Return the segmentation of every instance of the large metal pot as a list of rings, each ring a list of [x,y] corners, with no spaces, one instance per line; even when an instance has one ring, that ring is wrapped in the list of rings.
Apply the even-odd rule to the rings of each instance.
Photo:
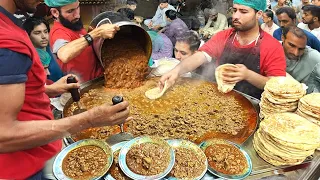
[[[254,133],[259,121],[258,114],[259,111],[258,100],[242,93],[234,90],[227,94],[226,96],[232,96],[237,99],[238,99],[240,104],[245,108],[249,110],[250,111],[248,111],[250,115],[247,120],[248,121],[247,126],[246,128],[245,128],[235,136],[227,134],[221,133],[209,133],[197,139],[197,143],[204,141],[202,140],[213,138],[211,137],[222,138],[227,139],[240,144],[244,143],[250,136]],[[105,78],[101,77],[87,82],[81,85],[81,95],[88,92],[92,89],[95,89],[103,86],[104,84],[104,79]],[[70,116],[70,112],[69,114],[68,111],[71,106],[74,100],[70,99],[69,100],[64,107],[63,114],[64,118]],[[193,78],[184,78],[186,82],[187,81],[202,81],[200,76]],[[70,137],[66,138],[67,139],[68,143],[72,143],[75,141]],[[213,88],[217,86],[217,84],[211,82]],[[105,92],[108,93],[108,91]]]
[[[118,13],[112,12],[105,12],[98,15],[94,18],[90,24],[91,27],[94,28],[98,27],[103,24],[109,23],[116,24],[120,27],[120,30],[115,34],[114,39],[122,38],[124,37],[126,38],[135,40],[137,42],[137,46],[141,46],[143,49],[148,60],[151,56],[152,50],[152,42],[150,37],[146,31],[141,27],[134,23],[129,21],[127,18]],[[104,67],[103,59],[101,58],[102,48],[104,44],[111,45],[110,40],[101,38],[100,38],[96,40],[95,39],[93,46],[95,52],[103,67]]]

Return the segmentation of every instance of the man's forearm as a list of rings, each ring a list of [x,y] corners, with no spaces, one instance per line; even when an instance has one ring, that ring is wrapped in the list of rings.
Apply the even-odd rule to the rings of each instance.
[[[83,52],[85,48],[87,48],[89,44],[88,44],[87,40],[83,37],[80,38],[68,43],[60,48],[57,53],[58,58],[64,63],[68,63],[68,62],[76,57],[82,52]],[[98,29],[95,29],[88,33],[89,34],[90,34],[93,39],[95,39],[99,37],[101,32],[100,31],[102,30]]]
[[[249,70],[248,78],[247,81],[251,84],[260,89],[263,89],[266,83],[270,78],[271,77],[266,77],[259,74],[253,71]]]
[[[78,56],[87,46],[88,48],[88,42],[84,39],[86,38],[82,37],[78,39],[68,43],[60,48],[57,53],[57,55],[58,59],[62,61],[63,63],[67,63],[71,60]]]
[[[1,127],[0,128],[1,133],[0,138],[0,153],[5,153],[23,150],[29,149],[47,144],[51,142],[62,138],[68,135],[73,134],[89,127],[90,123],[88,123],[85,119],[86,116],[90,116],[88,112],[84,112],[84,113],[59,120],[22,121],[14,120],[13,123],[5,127],[11,127],[5,129]]]

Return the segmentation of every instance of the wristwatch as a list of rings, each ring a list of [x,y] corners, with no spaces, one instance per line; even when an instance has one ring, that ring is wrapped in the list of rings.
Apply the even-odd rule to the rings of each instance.
[[[89,34],[87,34],[83,36],[85,38],[89,45],[92,45],[93,43],[93,39],[91,35]]]

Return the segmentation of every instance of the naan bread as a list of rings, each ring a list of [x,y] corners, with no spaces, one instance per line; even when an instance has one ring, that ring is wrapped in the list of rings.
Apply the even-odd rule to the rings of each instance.
[[[216,81],[218,85],[218,90],[223,93],[227,93],[231,91],[234,88],[235,84],[228,84],[223,82],[222,77],[222,73],[225,71],[224,68],[229,67],[236,67],[237,69],[237,66],[232,64],[225,64],[218,66],[216,69],[215,73]]]
[[[168,88],[167,82],[165,82],[165,84],[162,90],[162,92],[159,87],[154,88],[149,90],[145,92],[145,96],[148,98],[153,100],[156,99],[160,98]]]

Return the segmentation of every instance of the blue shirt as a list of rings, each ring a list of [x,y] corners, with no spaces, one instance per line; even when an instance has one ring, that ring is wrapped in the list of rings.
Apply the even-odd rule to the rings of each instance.
[[[0,83],[1,85],[6,84],[12,84],[23,83],[27,81],[27,74],[31,67],[32,63],[31,59],[26,55],[3,48],[0,48]],[[16,18],[10,13],[0,6],[0,13],[4,14],[5,15],[18,26],[21,27],[22,23],[19,19]]]
[[[317,37],[312,34],[311,33],[307,31],[302,29],[306,35],[307,37],[307,45],[311,47],[313,49],[318,50],[316,51],[320,52],[320,42]],[[282,29],[280,28],[276,30],[275,30],[273,34],[273,37],[280,41],[281,41],[282,31]]]

